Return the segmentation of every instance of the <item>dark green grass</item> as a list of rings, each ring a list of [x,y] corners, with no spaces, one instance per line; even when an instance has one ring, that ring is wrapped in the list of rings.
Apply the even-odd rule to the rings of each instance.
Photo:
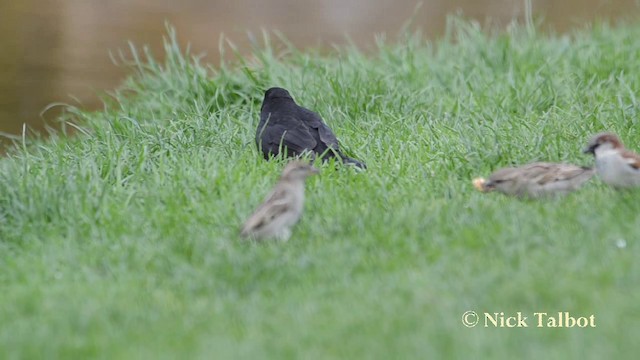
[[[502,166],[541,160],[591,164],[593,160],[579,152],[591,134],[603,130],[616,131],[631,148],[640,149],[637,129],[640,83],[640,25],[598,26],[567,36],[542,35],[524,27],[491,36],[469,24],[455,23],[443,40],[428,43],[415,33],[377,44],[376,50],[366,54],[352,47],[338,47],[329,55],[295,49],[283,41],[269,40],[233,65],[209,67],[185,54],[170,36],[163,64],[134,51],[132,76],[106,103],[104,111],[90,113],[70,108],[63,119],[78,130],[72,139],[58,134],[45,141],[25,141],[0,163],[0,358],[383,358],[634,358],[640,336],[639,191],[616,192],[596,180],[565,198],[534,202],[475,192],[470,180]],[[276,181],[284,163],[263,161],[253,142],[264,90],[272,85],[288,88],[299,103],[318,112],[335,131],[348,154],[367,163],[366,173],[324,164],[321,176],[308,180],[306,212],[287,244],[252,244],[239,241],[238,228]],[[534,327],[533,312],[569,311],[575,316],[596,315],[596,329],[523,329],[465,328],[460,317],[466,311],[524,313]],[[615,246],[622,238],[628,246]]]

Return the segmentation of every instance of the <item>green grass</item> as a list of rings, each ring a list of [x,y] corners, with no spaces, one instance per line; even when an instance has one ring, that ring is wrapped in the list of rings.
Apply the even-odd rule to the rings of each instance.
[[[132,77],[107,101],[103,111],[87,112],[69,107],[63,118],[81,130],[69,139],[61,133],[46,140],[27,140],[0,161],[0,359],[247,358],[297,359],[534,358],[634,358],[640,336],[640,243],[640,191],[617,192],[596,181],[560,200],[526,201],[474,191],[470,179],[502,166],[541,160],[591,164],[593,159],[579,152],[591,134],[603,130],[616,131],[631,148],[640,149],[638,126],[640,82],[640,25],[596,26],[566,36],[542,34],[522,27],[493,35],[456,20],[443,40],[428,42],[415,33],[378,41],[375,50],[365,53],[351,47],[339,47],[330,53],[296,50],[285,41],[269,39],[236,63],[210,67],[186,54],[169,36],[164,63],[135,51]],[[368,163],[366,173],[324,164],[321,176],[308,180],[305,213],[287,244],[253,244],[240,241],[238,229],[276,180],[284,163],[263,161],[253,143],[263,91],[272,85],[288,88],[299,103],[320,113],[337,134],[348,154]],[[596,329],[526,329],[465,328],[460,317],[466,311],[524,313],[534,327],[533,312],[569,311],[575,316],[596,315]],[[619,238],[627,241],[626,249],[615,246]]]

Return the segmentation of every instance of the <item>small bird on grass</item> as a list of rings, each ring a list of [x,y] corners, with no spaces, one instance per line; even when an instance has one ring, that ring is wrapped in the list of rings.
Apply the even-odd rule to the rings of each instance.
[[[340,151],[339,142],[332,131],[317,113],[297,105],[287,90],[274,86],[266,91],[262,105],[260,119],[256,134],[256,142],[258,147],[262,152],[265,159],[269,159],[270,156],[278,156],[282,150],[285,156],[296,157],[307,152],[320,155],[324,161],[335,156],[344,163],[353,165],[365,169],[366,165],[360,161],[347,157]]]
[[[595,159],[596,171],[603,182],[616,188],[627,188],[640,186],[640,155],[626,149],[617,135],[605,132],[593,136],[584,150],[584,153],[590,153],[594,155]]]
[[[265,200],[249,218],[245,223],[241,231],[241,236],[247,238],[258,240],[273,238],[283,241],[288,240],[291,234],[291,227],[297,223],[302,214],[304,202],[304,193],[305,181],[308,176],[319,173],[317,169],[306,162],[300,161],[293,161],[288,164],[283,171],[280,179],[272,191]]]
[[[474,187],[483,192],[497,191],[512,196],[532,198],[538,198],[553,195],[562,195],[568,193],[577,189],[593,176],[594,172],[593,168],[582,167],[570,164],[540,162],[536,162],[520,167],[514,167],[500,169],[491,174],[488,180],[478,178],[473,180]]]

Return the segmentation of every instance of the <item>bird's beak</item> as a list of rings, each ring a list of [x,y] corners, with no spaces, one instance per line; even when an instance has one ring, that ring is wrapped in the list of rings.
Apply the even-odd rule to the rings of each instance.
[[[591,145],[589,146],[584,148],[583,151],[584,154],[595,154],[595,151],[596,145]]]

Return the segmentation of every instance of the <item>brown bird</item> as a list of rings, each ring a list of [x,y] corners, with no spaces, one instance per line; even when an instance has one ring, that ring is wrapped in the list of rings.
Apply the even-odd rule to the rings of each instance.
[[[305,181],[308,176],[319,173],[317,169],[309,164],[302,161],[292,161],[284,169],[280,179],[272,191],[265,200],[249,218],[245,223],[241,231],[241,236],[258,240],[273,238],[283,241],[288,240],[291,234],[291,227],[297,223],[302,214],[304,202],[304,193]]]
[[[602,181],[611,186],[618,188],[626,188],[640,186],[640,155],[626,149],[616,134],[606,132],[597,134],[592,137],[583,153],[590,153],[594,155],[597,172]]]
[[[570,164],[540,162],[536,162],[520,167],[513,167],[500,169],[491,174],[488,181],[481,179],[474,180],[474,186],[484,192],[488,192],[494,190],[508,195],[520,197],[537,198],[552,195],[560,195],[568,193],[577,189],[593,176],[594,172],[593,168],[582,167]]]

